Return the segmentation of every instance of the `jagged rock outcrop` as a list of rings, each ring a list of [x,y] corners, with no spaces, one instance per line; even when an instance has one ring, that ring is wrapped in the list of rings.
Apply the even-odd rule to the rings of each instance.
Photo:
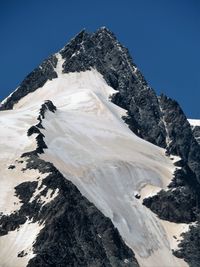
[[[168,141],[166,153],[179,156],[181,159],[177,165],[182,168],[174,172],[174,177],[167,191],[162,190],[156,195],[152,197],[144,199],[143,203],[159,216],[162,219],[180,223],[186,223],[197,222],[197,227],[191,227],[188,233],[183,234],[183,239],[178,250],[174,252],[175,255],[186,260],[191,267],[195,267],[199,265],[200,251],[199,251],[197,242],[198,238],[193,237],[199,235],[200,224],[199,220],[200,204],[200,147],[195,138],[191,129],[191,127],[185,115],[177,102],[163,95],[159,98],[159,101],[167,131],[167,137]],[[193,251],[191,256],[189,253]]]
[[[200,224],[198,223],[199,224],[190,226],[190,230],[187,232],[182,234],[183,239],[178,246],[179,249],[175,251],[174,250],[174,255],[175,255],[180,258],[184,258],[185,260],[189,265],[190,266],[194,267],[198,267],[199,266],[200,258]]]
[[[26,77],[15,91],[8,98],[0,107],[0,110],[3,110],[12,109],[14,105],[15,104],[22,98],[32,92],[33,92],[44,85],[48,80],[53,80],[51,79],[57,78],[57,74],[54,69],[56,66],[57,62],[57,58],[53,55],[47,59],[43,61],[43,63],[36,68]]]
[[[172,154],[179,156],[182,160],[182,166],[188,165],[192,172],[196,174],[197,181],[200,183],[200,164],[199,166],[200,158],[200,147],[194,137],[192,133],[190,125],[185,115],[177,102],[165,96],[161,96],[160,100],[160,104],[163,112],[163,116],[165,121],[169,139],[169,143],[167,147],[167,153]]]
[[[175,172],[175,176],[172,183],[169,185],[170,189],[166,192],[162,191],[157,196],[144,200],[144,204],[151,208],[154,212],[158,213],[161,217],[172,221],[183,222],[187,221],[189,222],[194,221],[199,210],[200,198],[200,164],[199,166],[200,158],[200,148],[192,133],[190,125],[186,117],[177,102],[163,95],[162,94],[159,101],[162,111],[167,131],[167,137],[169,141],[167,148],[167,154],[178,155],[181,159],[179,165],[182,169]],[[183,213],[182,219],[177,217],[177,213]],[[172,214],[174,210],[174,218]]]
[[[191,126],[193,134],[193,135],[199,144],[200,144],[200,126],[196,125],[197,126]]]

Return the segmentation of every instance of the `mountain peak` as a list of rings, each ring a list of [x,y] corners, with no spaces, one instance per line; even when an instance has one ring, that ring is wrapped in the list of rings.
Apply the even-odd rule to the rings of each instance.
[[[61,54],[64,61],[63,68],[64,73],[88,70],[92,68],[99,70],[103,74],[107,72],[106,68],[113,69],[117,69],[119,65],[123,66],[124,68],[128,67],[132,73],[134,69],[134,65],[132,62],[127,50],[118,42],[114,34],[106,27],[102,27],[93,33],[88,33],[84,28],[62,48],[59,52]],[[0,110],[11,109],[21,98],[43,86],[48,81],[58,77],[55,69],[58,62],[56,54],[54,54],[44,61],[25,78],[19,86],[7,99],[3,101]],[[117,90],[116,79],[117,73],[113,78],[108,78],[107,82],[111,84]]]
[[[102,27],[92,34],[82,30],[62,49],[50,57],[28,75],[21,84],[1,105],[5,112],[0,112],[1,129],[0,134],[1,159],[0,164],[1,175],[0,214],[0,235],[4,236],[0,245],[0,264],[9,267],[26,266],[19,261],[26,261],[27,267],[46,266],[102,266],[139,267],[159,266],[162,261],[163,267],[188,266],[179,258],[183,258],[192,266],[199,266],[200,256],[197,238],[200,232],[200,223],[189,229],[189,224],[198,221],[200,210],[200,147],[197,142],[199,133],[191,127],[186,117],[177,102],[163,95],[159,98],[155,92],[147,83],[141,73],[133,62],[127,49],[120,43],[109,29]],[[180,244],[180,234],[190,229]]]
[[[104,26],[103,27],[99,27],[101,28],[97,29],[96,33],[95,31],[94,34],[106,34],[112,38],[116,40],[115,34],[108,28]]]

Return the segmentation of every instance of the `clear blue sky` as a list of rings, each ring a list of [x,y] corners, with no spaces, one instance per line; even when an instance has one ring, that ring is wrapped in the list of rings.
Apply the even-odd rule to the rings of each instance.
[[[66,42],[84,27],[89,31],[93,31],[102,26],[106,26],[115,33],[118,38],[129,50],[135,62],[138,66],[151,86],[155,89],[158,94],[162,92],[175,99],[180,103],[187,116],[193,118],[200,118],[200,4],[200,0],[97,0],[25,0],[1,0],[0,3],[0,81],[0,99],[2,99],[15,89],[25,76],[44,59],[64,46]]]

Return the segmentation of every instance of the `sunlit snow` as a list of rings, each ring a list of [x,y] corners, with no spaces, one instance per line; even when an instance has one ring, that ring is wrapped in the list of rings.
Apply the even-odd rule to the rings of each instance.
[[[132,133],[121,118],[127,112],[109,101],[109,97],[116,92],[113,88],[109,87],[101,75],[94,69],[83,72],[62,74],[62,57],[57,53],[58,63],[56,70],[59,77],[48,82],[42,87],[22,98],[14,107],[14,111],[4,112],[5,116],[0,117],[1,121],[9,119],[9,127],[16,127],[16,134],[8,130],[7,137],[12,143],[12,147],[1,143],[1,151],[5,151],[4,157],[9,157],[20,154],[30,146],[31,138],[25,137],[24,126],[22,133],[19,125],[12,125],[16,121],[14,117],[10,119],[9,114],[14,113],[25,118],[21,123],[31,125],[37,111],[44,100],[50,99],[57,108],[56,113],[48,112],[43,122],[44,128],[43,132],[48,149],[40,157],[51,162],[70,180],[77,186],[81,193],[99,208],[104,214],[110,218],[119,231],[128,246],[134,250],[137,259],[141,267],[183,267],[187,265],[184,261],[173,256],[171,250],[176,247],[177,240],[173,240],[173,235],[179,236],[189,226],[182,224],[175,224],[162,221],[153,213],[142,204],[142,198],[155,193],[161,188],[166,188],[172,178],[175,168],[171,159],[165,156],[164,150],[141,139]],[[5,133],[0,138],[1,142],[5,142]],[[141,199],[135,198],[136,192],[141,195]],[[10,174],[2,173],[6,176]],[[12,267],[8,263],[7,267]],[[16,141],[12,142],[14,137]]]

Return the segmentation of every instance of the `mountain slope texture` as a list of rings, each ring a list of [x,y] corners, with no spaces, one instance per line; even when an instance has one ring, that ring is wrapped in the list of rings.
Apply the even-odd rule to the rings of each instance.
[[[120,44],[112,32],[104,27],[93,33],[82,31],[57,53],[51,56],[28,75],[14,92],[1,103],[0,112],[0,152],[0,267],[64,267],[68,266],[99,267],[175,267],[200,267],[200,225],[199,220],[200,192],[200,122],[195,120],[188,120],[178,103],[164,95],[157,96],[133,62],[127,49]]]

